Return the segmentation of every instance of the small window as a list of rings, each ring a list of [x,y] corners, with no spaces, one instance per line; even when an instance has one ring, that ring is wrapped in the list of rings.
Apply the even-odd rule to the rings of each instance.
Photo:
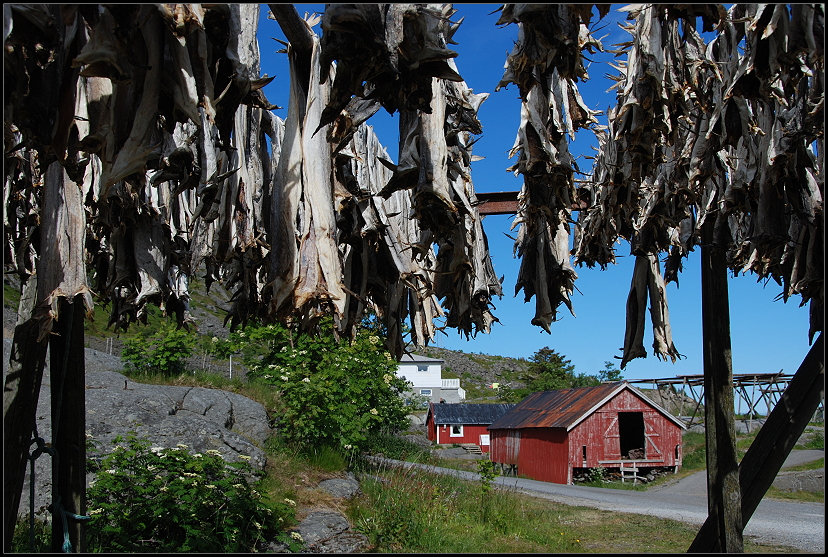
[[[450,437],[462,437],[463,435],[463,425],[452,425],[451,428]]]
[[[420,372],[427,372],[428,370],[428,366],[426,365],[417,365],[417,371]]]
[[[582,458],[585,463],[587,460],[587,447],[588,446],[584,445],[582,447]]]
[[[419,394],[425,396],[431,396],[432,394],[432,389],[420,389]]]

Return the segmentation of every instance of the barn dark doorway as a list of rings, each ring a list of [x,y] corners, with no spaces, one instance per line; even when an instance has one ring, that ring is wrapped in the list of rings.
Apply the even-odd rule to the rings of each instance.
[[[618,417],[619,431],[620,453],[622,459],[643,459],[645,456],[645,432],[643,416],[643,412],[619,412]]]

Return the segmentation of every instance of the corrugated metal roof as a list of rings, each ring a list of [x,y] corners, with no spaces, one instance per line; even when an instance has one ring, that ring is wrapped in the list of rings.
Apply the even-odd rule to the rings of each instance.
[[[444,403],[431,404],[430,411],[434,412],[435,423],[440,425],[469,424],[490,424],[515,407],[517,405],[512,403],[492,404],[476,404],[458,403],[454,404]]]
[[[626,382],[627,381],[612,383],[606,383],[598,386],[566,389],[554,391],[545,391],[533,393],[528,396],[509,412],[491,424],[489,429],[513,429],[543,427],[561,427],[570,430],[623,389],[628,389],[645,400],[649,404],[680,426],[685,427],[683,423]]]

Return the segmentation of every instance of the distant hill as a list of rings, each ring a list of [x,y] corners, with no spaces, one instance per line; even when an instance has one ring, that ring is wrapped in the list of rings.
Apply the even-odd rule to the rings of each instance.
[[[496,394],[490,387],[492,383],[500,383],[509,385],[513,387],[520,387],[524,384],[518,379],[526,370],[529,364],[529,360],[490,355],[467,353],[434,347],[416,348],[412,352],[420,355],[444,360],[443,373],[443,378],[459,378],[461,382],[461,387],[466,390],[467,400],[476,399],[496,399]]]

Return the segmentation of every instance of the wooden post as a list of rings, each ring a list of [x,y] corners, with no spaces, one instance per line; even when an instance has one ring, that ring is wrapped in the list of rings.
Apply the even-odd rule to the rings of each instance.
[[[72,301],[60,299],[60,309],[50,342],[50,361],[52,440],[57,456],[53,462],[52,472],[53,504],[58,498],[64,511],[80,515],[86,515],[86,473],[85,394],[84,307],[82,295]],[[67,522],[69,537],[73,552],[86,552],[85,528],[83,522],[68,518]],[[59,510],[52,505],[52,551],[61,552],[64,544],[64,520]]]
[[[773,409],[742,460],[739,469],[743,527],[747,524],[752,515],[781,468],[785,460],[820,404],[824,395],[824,341],[821,333],[791,380],[783,396]],[[709,516],[689,548],[689,552],[710,552],[715,550],[716,537],[715,524]]]
[[[702,227],[701,261],[703,358],[705,399],[705,430],[707,461],[708,505],[709,519],[713,520],[716,527],[717,546],[712,550],[743,553],[743,528],[736,447],[727,272],[725,252],[714,245],[714,219],[709,219]]]
[[[37,325],[31,317],[36,300],[37,282],[35,274],[23,286],[18,312],[18,322],[15,328],[8,370],[5,380],[3,399],[4,460],[4,553],[10,553],[12,546],[12,536],[18,515],[28,458],[28,451],[31,444],[46,355],[47,343],[37,341]]]

